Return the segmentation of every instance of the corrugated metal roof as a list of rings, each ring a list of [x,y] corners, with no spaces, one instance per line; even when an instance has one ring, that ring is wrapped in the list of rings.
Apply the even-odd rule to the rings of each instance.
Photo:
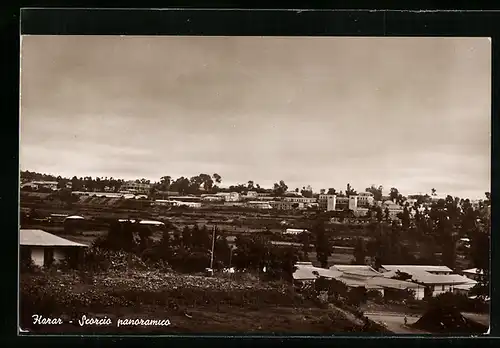
[[[58,246],[81,247],[88,247],[87,245],[79,243],[73,242],[69,240],[59,237],[49,233],[42,230],[30,229],[20,229],[20,245],[29,246]]]
[[[412,282],[411,282],[392,279],[378,276],[374,277],[373,277],[366,280],[367,284],[377,285],[378,286],[386,288],[401,289],[415,289],[423,286],[420,285]]]
[[[452,271],[449,267],[445,266],[423,265],[382,265],[383,268],[389,271],[396,271],[398,270],[402,272],[409,273],[406,271],[416,271],[437,272],[452,272]]]
[[[412,281],[424,284],[431,285],[463,284],[471,283],[475,282],[475,281],[464,276],[456,274],[452,274],[440,275],[432,274],[424,270],[420,270],[410,269],[403,270],[399,270],[412,276]],[[397,275],[397,271],[395,270],[383,273],[384,278],[391,278]]]
[[[474,268],[470,269],[467,269],[462,271],[462,273],[472,274],[483,275],[483,271],[481,270],[476,269],[478,268]]]
[[[366,277],[365,279],[361,278],[354,278],[344,274],[343,275],[337,278],[336,279],[343,282],[345,284],[350,287],[364,287],[369,290],[380,289],[382,289],[382,287],[376,284],[372,284],[368,283]]]
[[[329,268],[333,270],[338,270],[342,272],[347,273],[358,275],[367,276],[379,276],[382,274],[381,273],[377,271],[370,266],[364,265],[335,265]]]
[[[297,280],[313,280],[318,278],[313,272],[317,272],[319,276],[327,278],[336,278],[341,276],[342,272],[321,268],[315,267],[311,265],[296,264],[297,268],[292,277]]]

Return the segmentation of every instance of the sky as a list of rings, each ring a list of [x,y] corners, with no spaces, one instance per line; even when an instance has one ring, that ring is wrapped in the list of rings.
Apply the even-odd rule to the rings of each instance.
[[[156,182],[162,176],[176,177],[218,173],[222,176],[222,186],[253,181],[267,188],[282,179],[292,189],[309,185],[316,191],[332,187],[344,191],[348,182],[358,192],[372,185],[398,188],[403,194],[428,193],[435,187],[437,193],[480,199],[490,190],[491,92],[491,41],[487,38],[210,37],[50,36],[23,36],[21,47],[20,169],[70,177],[96,176],[129,179],[145,178]]]

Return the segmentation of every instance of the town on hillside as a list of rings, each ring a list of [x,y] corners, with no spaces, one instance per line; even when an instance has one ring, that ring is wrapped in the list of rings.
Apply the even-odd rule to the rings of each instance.
[[[416,335],[480,336],[489,332],[491,294],[491,168],[491,92],[492,40],[487,37],[363,37],[356,28],[366,16],[371,22],[377,13],[346,15],[356,37],[323,35],[345,26],[329,19],[313,24],[320,36],[303,35],[278,21],[268,22],[277,35],[252,35],[268,27],[254,18],[263,15],[269,20],[275,11],[258,11],[243,21],[235,20],[246,35],[196,35],[191,19],[152,22],[181,23],[189,35],[27,35],[21,36],[19,120],[19,246],[19,335],[70,334],[81,336],[98,334],[252,336],[257,337],[363,335],[381,336]],[[225,11],[210,23],[229,23],[227,17],[250,15],[244,11]],[[302,21],[313,12],[288,11],[289,23]],[[109,27],[96,20],[78,20],[88,29]],[[170,16],[179,11],[150,11]],[[219,11],[201,11],[207,18]],[[61,16],[42,16],[56,22]]]
[[[489,301],[489,255],[490,193],[480,200],[441,195],[433,188],[427,193],[404,196],[394,187],[385,196],[383,187],[372,185],[359,192],[348,183],[344,191],[331,188],[315,191],[309,186],[290,190],[284,181],[279,181],[271,188],[264,188],[252,181],[224,188],[219,174],[173,179],[166,175],[156,182],[140,179],[132,181],[110,178],[72,178],[22,171],[20,180],[21,264],[23,272],[56,268],[92,271],[92,277],[101,277],[105,274],[137,274],[138,264],[155,274],[154,287],[160,287],[165,274],[194,275],[192,287],[201,287],[220,281],[213,291],[221,291],[220,287],[235,286],[254,277],[263,285],[277,284],[295,289],[293,294],[335,305],[358,318],[360,330],[388,330],[418,332],[433,331],[433,315],[426,314],[429,303],[442,302],[457,305],[467,320],[487,321]],[[186,306],[184,319],[192,316]],[[132,278],[118,282],[132,282]]]

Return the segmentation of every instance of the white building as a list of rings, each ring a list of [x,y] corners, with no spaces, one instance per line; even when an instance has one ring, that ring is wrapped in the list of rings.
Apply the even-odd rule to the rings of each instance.
[[[131,192],[132,193],[149,194],[149,193],[151,189],[151,184],[144,183],[140,183],[133,181],[128,181],[121,185],[120,190],[123,191]]]
[[[470,290],[477,282],[464,276],[452,273],[453,271],[449,268],[445,266],[430,266],[396,265],[383,265],[382,269],[384,277],[391,278],[397,275],[398,271],[412,276],[411,281],[415,283],[420,284],[423,288],[419,296],[423,298],[426,293],[431,296],[436,296],[448,292],[453,292],[457,291],[462,292]]]
[[[397,204],[390,200],[386,200],[382,205],[382,209],[385,217],[385,210],[388,209],[389,213],[389,219],[394,220],[398,219],[398,214],[403,212],[403,207]]]
[[[374,204],[374,198],[373,193],[369,192],[360,192],[358,195],[357,202],[357,206],[360,207],[368,207]]]
[[[80,260],[83,250],[88,247],[87,245],[73,242],[46,232],[42,230],[30,229],[20,229],[20,255],[22,262],[30,259],[38,266],[48,266],[65,260],[76,263]]]
[[[263,201],[251,201],[247,203],[247,206],[251,208],[262,209],[272,209],[272,207],[269,202]]]
[[[49,189],[54,191],[58,189],[58,182],[56,181],[33,181],[31,182],[25,183],[21,185],[21,189],[22,188],[30,187],[32,189],[37,190],[43,187],[44,188]]]
[[[226,202],[237,202],[241,200],[241,196],[239,193],[235,192],[229,192],[231,193],[224,192],[220,192],[216,194],[216,196],[223,197]]]
[[[306,229],[295,229],[289,228],[284,231],[283,234],[289,234],[296,235],[300,234],[304,232],[308,233],[310,232]]]
[[[299,196],[296,196],[292,197],[284,197],[283,200],[284,202],[301,203],[305,204],[316,203],[317,201],[317,199],[316,198],[312,198]]]
[[[336,195],[322,194],[320,194],[318,198],[319,208],[328,211],[334,211],[336,207]]]
[[[212,195],[202,195],[202,201],[211,202],[220,202],[225,200],[226,199],[222,196]]]

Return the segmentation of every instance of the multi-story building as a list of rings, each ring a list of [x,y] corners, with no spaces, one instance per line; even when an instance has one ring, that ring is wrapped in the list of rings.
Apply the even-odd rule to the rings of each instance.
[[[284,201],[285,200],[281,201],[270,201],[269,203],[272,207],[273,209],[282,210],[302,209],[304,209],[304,203],[300,202]]]
[[[338,197],[337,195],[336,200],[336,210],[343,210],[349,208],[349,197]]]
[[[395,220],[398,219],[398,214],[403,212],[403,207],[390,200],[388,200],[383,203],[381,207],[385,215],[385,211],[387,208],[389,212],[389,216],[391,220]]]
[[[369,192],[360,192],[357,197],[357,206],[360,207],[367,207],[373,205],[374,201],[374,197],[373,193]]]
[[[149,193],[151,189],[151,184],[144,183],[140,183],[133,181],[128,181],[121,185],[120,190],[121,191],[131,192],[132,193],[149,194]]]
[[[217,196],[222,196],[226,202],[237,202],[241,200],[241,196],[239,193],[235,192],[227,193],[229,192],[220,192],[215,195]]]
[[[29,182],[21,185],[21,188],[29,187],[32,189],[37,190],[41,188],[44,188],[49,189],[54,191],[58,189],[58,182],[56,181],[32,181],[34,182]]]
[[[283,201],[287,202],[300,203],[307,204],[314,203],[318,202],[316,198],[311,198],[299,196],[296,197],[285,197],[284,196]]]
[[[247,203],[247,205],[249,208],[262,209],[272,209],[272,207],[269,202],[263,201],[251,201]]]
[[[318,201],[319,207],[320,209],[328,211],[332,211],[336,210],[336,205],[337,197],[336,195],[326,194],[320,194],[318,197]]]

